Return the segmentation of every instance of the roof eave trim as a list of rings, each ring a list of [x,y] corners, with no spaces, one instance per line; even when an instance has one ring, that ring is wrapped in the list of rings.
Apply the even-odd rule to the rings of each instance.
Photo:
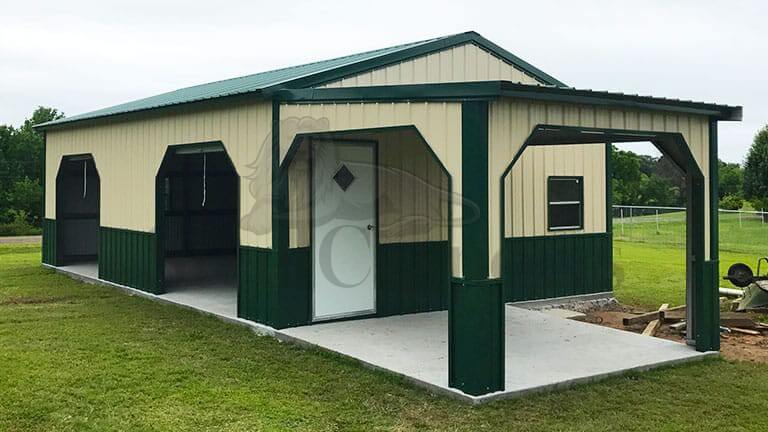
[[[75,118],[89,114],[87,113],[81,114],[72,118],[64,118],[43,123],[33,126],[33,130],[42,132],[54,128],[63,127],[95,121],[103,120],[109,118],[118,117],[142,113],[152,111],[159,111],[176,108],[180,106],[223,101],[238,98],[250,98],[257,97],[266,100],[261,89],[257,90],[216,97],[203,98],[199,99],[139,109],[114,113],[108,113],[91,117]]]
[[[381,86],[338,88],[283,89],[272,93],[274,99],[285,102],[374,102],[397,101],[490,99],[509,97],[533,100],[631,108],[710,116],[718,120],[731,121],[739,121],[742,117],[742,107],[695,102],[670,100],[644,96],[627,95],[595,91],[525,85],[504,81],[481,81],[475,82]]]

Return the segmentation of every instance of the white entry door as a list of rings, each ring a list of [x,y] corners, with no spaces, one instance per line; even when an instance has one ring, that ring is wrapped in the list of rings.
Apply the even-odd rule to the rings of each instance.
[[[313,141],[313,199],[313,321],[375,313],[376,308],[375,266],[376,230],[376,192],[375,147],[374,143],[341,141]]]

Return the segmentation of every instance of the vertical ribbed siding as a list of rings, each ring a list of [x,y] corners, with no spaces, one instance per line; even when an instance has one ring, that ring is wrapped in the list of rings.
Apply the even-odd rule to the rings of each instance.
[[[511,227],[518,223],[511,211],[506,211],[504,224],[499,220],[501,203],[500,180],[502,175],[535,126],[540,125],[554,125],[617,129],[628,131],[652,131],[682,134],[705,177],[709,175],[708,129],[709,125],[707,116],[687,115],[587,105],[555,103],[535,102],[509,98],[492,102],[490,106],[489,195],[489,209],[491,240],[489,247],[492,260],[490,267],[491,277],[499,276],[501,265],[499,253],[501,248],[500,235],[503,224],[507,233],[511,232]],[[505,199],[508,207],[511,198],[508,191]],[[705,227],[709,226],[709,213],[705,217]],[[709,256],[709,244],[707,240],[705,256]],[[705,190],[705,201],[708,201],[709,191]],[[705,234],[709,238],[709,229]]]
[[[540,84],[538,80],[509,63],[472,43],[466,43],[412,59],[351,76],[322,86],[328,88],[407,84],[440,83],[501,80],[536,85]]]
[[[157,286],[157,273],[158,269],[156,256],[157,252],[156,237],[154,233],[142,232],[106,227],[100,227],[99,268],[99,278],[105,280],[149,292],[159,294]]]
[[[447,308],[450,283],[450,251],[447,240],[446,241],[420,242],[381,244],[377,250],[377,314],[381,316],[442,310]]]
[[[104,120],[97,124],[47,131],[46,160],[46,198],[45,217],[56,218],[55,198],[56,176],[62,155],[91,153],[99,170],[101,190],[101,225],[136,231],[150,232],[155,230],[155,178],[168,145],[222,141],[240,177],[241,244],[265,247],[271,245],[271,161],[269,135],[271,131],[271,107],[269,103],[228,103],[211,102],[205,105],[189,106]]]
[[[612,291],[612,237],[610,233],[576,235],[508,238],[504,239],[503,252],[504,260],[502,268],[505,302],[535,300]]]
[[[57,250],[56,243],[57,237],[56,224],[56,220],[44,218],[42,225],[42,262],[53,266],[57,265]]]
[[[583,144],[579,145],[533,146],[527,147],[505,180],[505,208],[511,213],[505,228],[505,237],[561,235],[580,233],[597,233],[606,231],[605,160],[604,144]],[[582,176],[584,180],[584,213],[583,228],[579,230],[557,231],[548,231],[547,180],[551,176]]]
[[[270,315],[274,316],[274,311],[270,311],[269,296],[269,289],[272,282],[270,276],[272,266],[276,265],[272,250],[263,248],[247,247],[240,247],[239,251],[238,276],[239,281],[238,300],[238,317],[258,322],[270,324]]]

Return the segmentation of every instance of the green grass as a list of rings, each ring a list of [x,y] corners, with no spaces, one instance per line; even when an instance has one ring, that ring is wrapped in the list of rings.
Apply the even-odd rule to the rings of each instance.
[[[768,430],[765,395],[768,390],[768,376],[764,365],[714,360],[612,379],[568,390],[475,407],[431,395],[385,373],[371,371],[351,361],[335,356],[286,344],[190,311],[126,295],[112,288],[81,283],[41,268],[39,246],[0,245],[0,431],[21,431],[310,430],[454,430],[583,431],[610,430],[635,431]]]
[[[675,212],[659,215],[659,222],[657,226],[655,214],[629,217],[626,209],[622,227],[622,221],[618,218],[613,219],[614,240],[619,240],[652,244],[685,247],[685,212]],[[753,266],[759,256],[768,256],[768,223],[763,223],[759,216],[743,214],[740,221],[738,214],[728,213],[721,213],[719,217],[719,235],[720,251],[748,254],[752,255],[746,262]]]
[[[639,243],[616,240],[613,247],[614,263],[614,290],[616,298],[623,303],[649,309],[657,309],[661,303],[668,303],[672,306],[685,304],[685,248],[648,243]],[[756,259],[754,254],[720,251],[720,274],[726,274],[728,267],[736,262],[744,262],[754,267]],[[722,280],[720,286],[733,288],[730,282]]]

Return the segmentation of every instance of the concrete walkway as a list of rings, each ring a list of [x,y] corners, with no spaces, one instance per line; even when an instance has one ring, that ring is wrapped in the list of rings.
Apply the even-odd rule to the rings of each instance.
[[[151,294],[98,279],[94,264],[54,268],[82,280],[110,285],[159,302],[178,305],[212,315],[229,322],[249,327],[259,333],[273,336],[280,340],[335,352],[357,360],[366,366],[391,372],[432,391],[472,403],[480,403],[498,399],[518,397],[531,393],[565,388],[577,384],[589,382],[631,371],[640,371],[719,355],[715,352],[700,353],[685,344],[562,318],[513,306],[506,306],[505,337],[505,390],[476,398],[448,386],[448,312],[437,312],[335,322],[278,330],[268,326],[236,317],[236,290],[194,289],[159,295]]]
[[[476,403],[502,398],[518,397],[533,392],[562,388],[632,371],[636,371],[693,360],[717,354],[696,352],[693,348],[681,343],[571,320],[507,305],[505,335],[505,391],[479,397],[473,397],[448,387],[448,312],[437,312],[322,324],[286,329],[280,331],[300,341],[355,358],[366,364],[394,372],[434,390]]]

